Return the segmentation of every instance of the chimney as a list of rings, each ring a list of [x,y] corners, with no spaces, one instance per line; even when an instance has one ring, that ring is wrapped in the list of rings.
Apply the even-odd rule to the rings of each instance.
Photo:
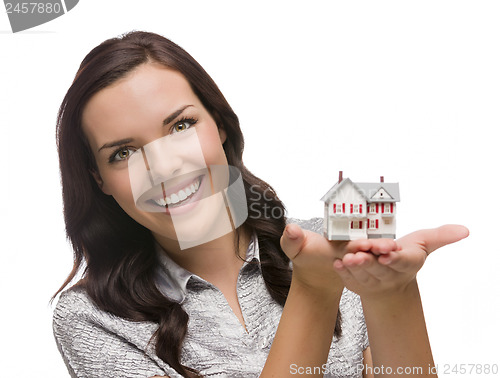
[[[384,183],[384,176],[380,176],[380,182],[383,183]]]
[[[340,184],[342,182],[343,178],[343,171],[339,171],[339,179],[338,183]]]

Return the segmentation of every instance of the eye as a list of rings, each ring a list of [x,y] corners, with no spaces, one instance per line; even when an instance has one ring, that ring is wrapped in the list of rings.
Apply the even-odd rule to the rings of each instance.
[[[193,119],[184,119],[180,121],[179,121],[173,125],[172,132],[173,133],[178,133],[184,131],[188,129],[196,123],[197,121]]]
[[[109,160],[111,162],[115,162],[127,160],[135,151],[135,150],[129,147],[124,147],[112,153]]]

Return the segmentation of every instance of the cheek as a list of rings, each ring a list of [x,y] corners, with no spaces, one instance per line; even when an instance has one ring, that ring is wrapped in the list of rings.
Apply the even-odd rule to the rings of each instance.
[[[108,194],[114,197],[117,202],[124,208],[133,205],[135,206],[130,184],[128,169],[124,169],[119,171],[113,172],[104,173],[102,176],[103,182],[103,190]]]
[[[208,166],[209,165],[226,165],[227,161],[224,150],[222,146],[218,132],[216,126],[214,130],[205,130],[199,134],[203,155]]]

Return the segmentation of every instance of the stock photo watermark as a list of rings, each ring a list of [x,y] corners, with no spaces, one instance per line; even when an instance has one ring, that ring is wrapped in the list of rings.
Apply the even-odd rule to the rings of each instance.
[[[353,372],[352,369],[346,371],[340,367],[330,366],[324,364],[321,366],[300,366],[296,364],[291,364],[289,372],[293,375],[314,375],[318,374],[353,375],[357,376],[363,372],[366,374],[383,375],[417,376],[421,375],[426,376],[430,374],[453,375],[475,376],[482,375],[497,375],[499,372],[499,364],[481,364],[463,363],[461,364],[445,364],[432,366],[428,365],[427,367],[407,366],[392,367],[383,365],[379,366],[370,366],[362,364],[357,364]]]
[[[253,185],[250,188],[251,197],[250,195],[249,200],[249,213],[248,217],[254,219],[266,218],[267,219],[281,219],[285,215],[285,211],[282,207],[275,205],[277,198],[276,194],[269,188],[267,188],[263,191],[259,186]]]
[[[79,0],[63,0],[41,1],[36,1],[30,2],[26,1],[4,0],[5,9],[11,26],[12,32],[14,33],[29,29],[49,22],[65,14],[75,7],[78,4]]]

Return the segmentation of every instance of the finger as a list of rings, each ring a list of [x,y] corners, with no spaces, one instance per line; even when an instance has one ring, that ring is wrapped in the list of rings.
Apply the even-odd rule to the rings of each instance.
[[[302,248],[305,238],[304,232],[301,227],[295,224],[288,224],[285,229],[281,237],[280,242],[281,247],[287,256],[292,260],[298,255]]]
[[[370,250],[372,246],[372,241],[368,239],[358,239],[360,240],[355,240],[351,241],[346,244],[346,253],[355,253],[359,251],[363,251],[366,252],[370,251]]]
[[[389,239],[375,239],[377,240],[373,240],[373,245],[370,251],[376,255],[388,254],[389,253],[393,251],[397,251],[399,248],[399,246],[395,240]]]
[[[354,287],[357,283],[357,281],[352,274],[348,268],[344,265],[342,259],[338,259],[334,261],[333,265],[335,270],[342,280],[345,286],[348,287]]]
[[[373,254],[360,251],[359,252],[346,254],[342,260],[344,264],[347,268],[359,267],[361,266],[365,267],[367,266],[374,261],[375,261],[375,258]]]
[[[390,268],[396,272],[403,273],[419,271],[425,262],[427,255],[423,251],[419,250],[418,253],[410,254],[412,255],[395,252],[392,252],[386,255],[380,256],[377,261],[382,265]]]
[[[368,252],[372,253],[376,255],[386,254],[392,251],[396,251],[400,248],[397,242],[391,239],[365,239],[353,241],[347,244],[346,249],[348,253],[355,253],[360,251],[364,252]]]
[[[466,227],[459,225],[445,225],[438,228],[418,231],[411,234],[401,239],[402,243],[408,240],[411,242],[416,242],[423,245],[427,254],[429,254],[437,249],[449,244],[452,244],[465,238],[469,235],[469,231]]]
[[[354,279],[359,283],[365,286],[374,286],[379,284],[379,280],[370,273],[366,268],[376,263],[376,258],[371,254],[363,252],[359,252],[354,254],[346,254],[342,260],[343,264],[349,271]]]
[[[377,257],[373,256],[362,264],[361,267],[369,274],[375,278],[380,281],[384,281],[392,279],[400,273],[394,269],[390,264],[383,264],[379,262],[388,256],[392,253],[396,254],[395,252],[391,252],[388,254],[384,254]]]
[[[390,265],[393,267],[396,262],[399,261],[400,258],[400,254],[393,252],[386,254],[378,258],[378,262],[382,265],[386,265],[386,266]]]

